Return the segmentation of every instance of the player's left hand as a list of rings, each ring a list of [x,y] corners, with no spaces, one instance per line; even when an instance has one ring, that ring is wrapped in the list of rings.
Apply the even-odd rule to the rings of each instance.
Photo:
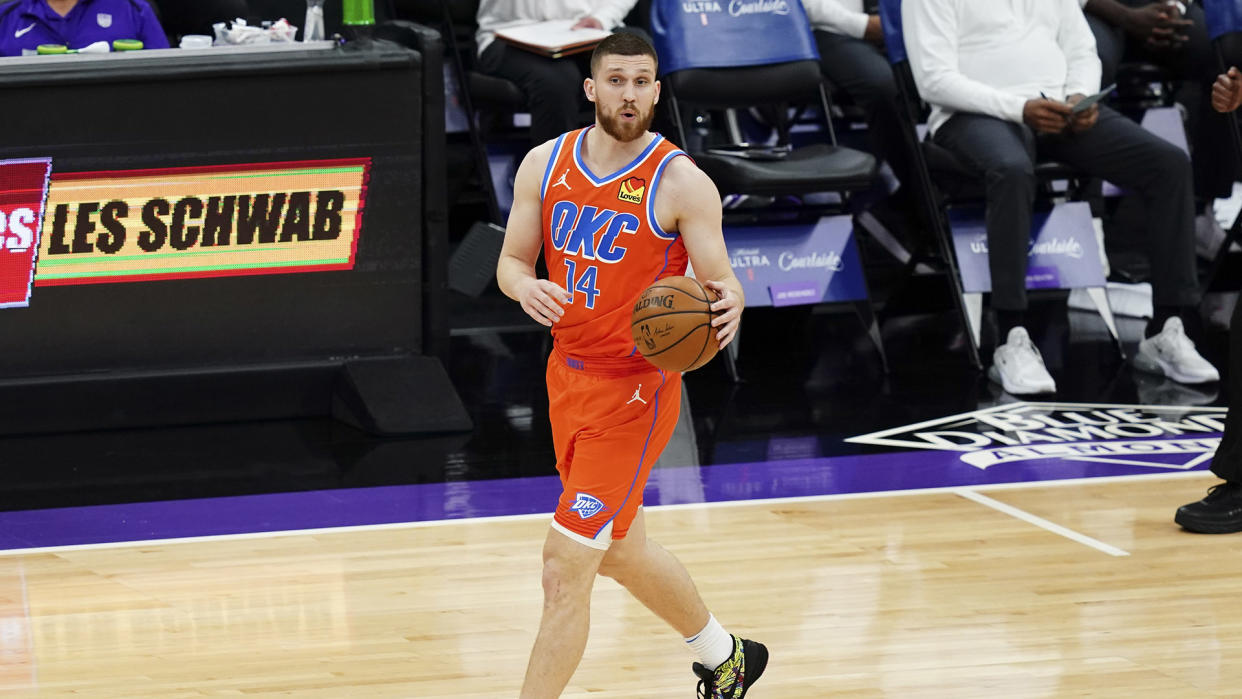
[[[588,16],[580,19],[570,28],[575,30],[587,28],[592,29],[603,30],[604,28],[601,22],[595,17]]]
[[[740,324],[742,305],[738,295],[729,287],[721,282],[709,280],[703,283],[717,294],[719,300],[710,305],[710,310],[717,314],[710,323],[713,327],[718,328],[717,339],[721,349],[725,348],[734,337]]]

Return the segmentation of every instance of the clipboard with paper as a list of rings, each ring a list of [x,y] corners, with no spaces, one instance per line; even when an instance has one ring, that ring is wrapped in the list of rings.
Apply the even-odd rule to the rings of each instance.
[[[518,48],[549,57],[555,58],[591,50],[612,32],[588,28],[573,28],[577,20],[569,19],[529,23],[496,29],[496,37]]]

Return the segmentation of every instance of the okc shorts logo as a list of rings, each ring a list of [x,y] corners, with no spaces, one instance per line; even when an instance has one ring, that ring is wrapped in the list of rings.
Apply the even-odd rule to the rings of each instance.
[[[51,159],[0,160],[0,308],[27,307],[29,303],[39,247],[51,166]]]
[[[963,463],[981,469],[1012,463],[1049,459],[1113,464],[1186,471],[1211,458],[1219,444],[1226,408],[1019,402],[853,437],[845,441],[872,445],[956,452]]]
[[[581,519],[588,519],[598,514],[606,508],[601,501],[590,494],[578,492],[574,503],[568,510],[572,512],[577,512]]]

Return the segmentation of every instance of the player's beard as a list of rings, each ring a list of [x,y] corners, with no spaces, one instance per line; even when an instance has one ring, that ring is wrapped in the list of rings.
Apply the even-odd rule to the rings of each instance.
[[[603,129],[608,135],[621,142],[630,142],[638,138],[647,132],[653,120],[654,114],[654,104],[646,111],[639,109],[637,103],[630,103],[624,104],[611,114],[606,114],[597,102],[596,109],[597,119]],[[633,111],[636,118],[632,121],[624,121],[619,117],[622,111]]]

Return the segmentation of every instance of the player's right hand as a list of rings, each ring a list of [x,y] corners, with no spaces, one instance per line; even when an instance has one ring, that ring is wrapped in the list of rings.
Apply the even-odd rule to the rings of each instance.
[[[529,278],[522,284],[518,296],[522,309],[535,320],[545,326],[550,327],[561,319],[564,313],[563,304],[569,303],[570,297],[567,291],[560,286],[546,279]]]
[[[1213,86],[1211,100],[1213,108],[1219,112],[1229,112],[1238,109],[1242,102],[1242,73],[1235,67],[1231,67],[1226,73],[1218,76]]]

